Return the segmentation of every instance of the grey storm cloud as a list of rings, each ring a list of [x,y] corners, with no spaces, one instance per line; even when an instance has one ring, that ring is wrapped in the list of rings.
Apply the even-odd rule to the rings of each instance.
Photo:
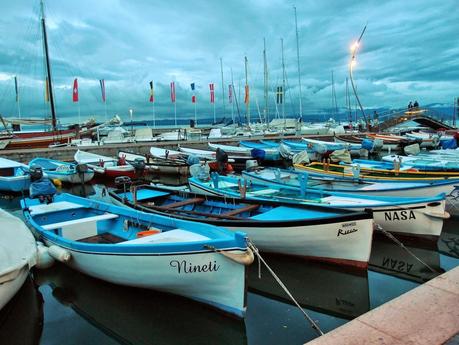
[[[217,117],[229,116],[228,91],[232,69],[236,95],[242,110],[244,78],[244,56],[248,56],[252,119],[257,116],[257,104],[263,108],[263,39],[266,39],[270,89],[269,105],[272,117],[275,106],[275,88],[282,80],[280,39],[283,38],[288,83],[286,99],[286,112],[293,117],[298,111],[298,96],[295,33],[293,5],[297,6],[304,114],[322,113],[331,106],[331,74],[333,70],[338,104],[344,107],[345,79],[348,75],[349,47],[359,35],[364,25],[368,24],[357,59],[354,78],[364,107],[404,107],[409,100],[417,99],[422,103],[449,103],[458,95],[457,82],[459,75],[459,44],[457,37],[459,30],[457,2],[453,0],[438,2],[431,0],[346,1],[310,0],[298,2],[274,0],[190,1],[178,0],[169,2],[149,1],[94,0],[66,1],[47,0],[45,6],[57,107],[60,118],[75,119],[78,105],[84,117],[95,116],[101,119],[105,110],[100,96],[99,79],[106,79],[107,113],[126,117],[130,108],[134,109],[135,118],[150,118],[153,106],[148,102],[150,79],[155,82],[155,105],[158,118],[170,118],[173,113],[169,87],[171,80],[176,82],[178,118],[186,119],[194,117],[194,107],[191,103],[190,83],[196,83],[198,117],[212,118],[213,109],[209,101],[209,83],[215,83]],[[43,63],[39,16],[39,1],[18,0],[2,4],[0,55],[0,114],[16,116],[16,108],[13,76],[18,75],[22,113],[32,116],[41,116],[48,111],[43,98]],[[74,105],[71,98],[73,78],[79,78],[80,103]],[[222,108],[220,57],[223,61],[226,113]]]

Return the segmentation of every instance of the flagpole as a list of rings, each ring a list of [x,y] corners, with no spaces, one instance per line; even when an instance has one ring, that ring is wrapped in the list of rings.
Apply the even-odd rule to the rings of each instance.
[[[224,81],[223,70],[222,59],[220,56],[221,77],[222,87],[222,109],[223,111],[222,116],[225,117],[225,94],[224,89],[225,91]]]
[[[152,102],[153,116],[153,127],[156,128],[155,115],[155,104],[156,103]]]
[[[20,105],[19,92],[19,88],[17,78],[17,76],[14,77],[15,82],[16,100],[17,104],[18,116],[19,120],[21,117],[21,110]]]
[[[175,127],[177,127],[177,116],[176,105],[176,101],[174,98],[174,113]]]
[[[105,117],[105,124],[107,121],[107,110],[106,99],[104,102]]]
[[[194,107],[194,116],[195,126],[197,126],[197,107],[196,100],[195,98]]]
[[[78,102],[77,101],[78,105],[78,123],[80,127],[81,124],[81,114],[80,103]]]

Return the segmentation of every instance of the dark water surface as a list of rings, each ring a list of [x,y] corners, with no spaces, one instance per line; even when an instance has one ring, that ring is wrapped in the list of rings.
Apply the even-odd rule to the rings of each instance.
[[[249,280],[248,309],[246,319],[242,321],[231,319],[201,304],[180,297],[154,291],[119,286],[89,277],[59,264],[47,270],[33,270],[30,278],[16,296],[0,313],[0,344],[98,344],[302,344],[316,337],[316,333],[263,266],[259,280],[259,267],[256,261],[249,267]],[[434,244],[405,244],[408,250],[428,265],[432,271],[390,240],[378,236],[374,239],[369,270],[349,270],[340,266],[321,264],[284,256],[264,255],[265,259],[289,289],[303,308],[319,325],[323,331],[327,332],[380,305],[412,289],[432,278],[459,265],[459,219],[450,219],[445,224],[441,238]],[[18,216],[22,217],[19,207],[19,197],[1,196],[0,206]],[[100,186],[78,186],[68,191],[79,195],[84,193],[101,199]]]

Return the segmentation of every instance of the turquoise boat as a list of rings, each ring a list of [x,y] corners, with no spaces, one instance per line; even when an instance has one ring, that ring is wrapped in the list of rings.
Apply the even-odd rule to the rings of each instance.
[[[4,158],[0,158],[0,191],[9,192],[20,192],[28,190],[30,186],[30,179],[29,168],[24,164],[11,160]]]
[[[79,164],[71,163],[45,158],[36,158],[29,162],[29,167],[37,166],[42,168],[42,169],[50,179],[57,179],[64,183],[77,184],[85,183],[91,181],[93,178],[95,173],[93,169],[89,168],[86,164]]]
[[[253,255],[247,246],[246,235],[241,232],[231,232],[223,228],[140,212],[91,199],[82,198],[68,194],[54,195],[54,200],[48,204],[40,203],[39,199],[25,199],[20,202],[24,216],[37,236],[48,248],[48,254],[53,258],[64,263],[72,268],[94,277],[116,284],[160,290],[196,300],[238,317],[243,317],[246,310],[246,298],[245,265],[253,262]]]

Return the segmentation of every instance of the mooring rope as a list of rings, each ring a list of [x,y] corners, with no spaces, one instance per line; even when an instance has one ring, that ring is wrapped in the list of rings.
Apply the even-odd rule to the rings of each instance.
[[[403,249],[410,255],[422,264],[428,268],[431,272],[436,273],[441,273],[434,269],[421,259],[412,252],[400,241],[390,233],[383,229],[380,225],[376,224],[376,230],[380,231],[383,234],[398,245]]]
[[[295,299],[288,289],[285,285],[261,256],[257,247],[253,243],[249,238],[248,241],[248,245],[250,249],[254,252],[260,262],[261,261],[265,266],[277,282],[288,296],[294,303],[303,314],[304,316],[310,323],[312,328],[316,330],[320,335],[324,334],[317,324],[303,309]],[[259,271],[260,276],[261,272]]]

